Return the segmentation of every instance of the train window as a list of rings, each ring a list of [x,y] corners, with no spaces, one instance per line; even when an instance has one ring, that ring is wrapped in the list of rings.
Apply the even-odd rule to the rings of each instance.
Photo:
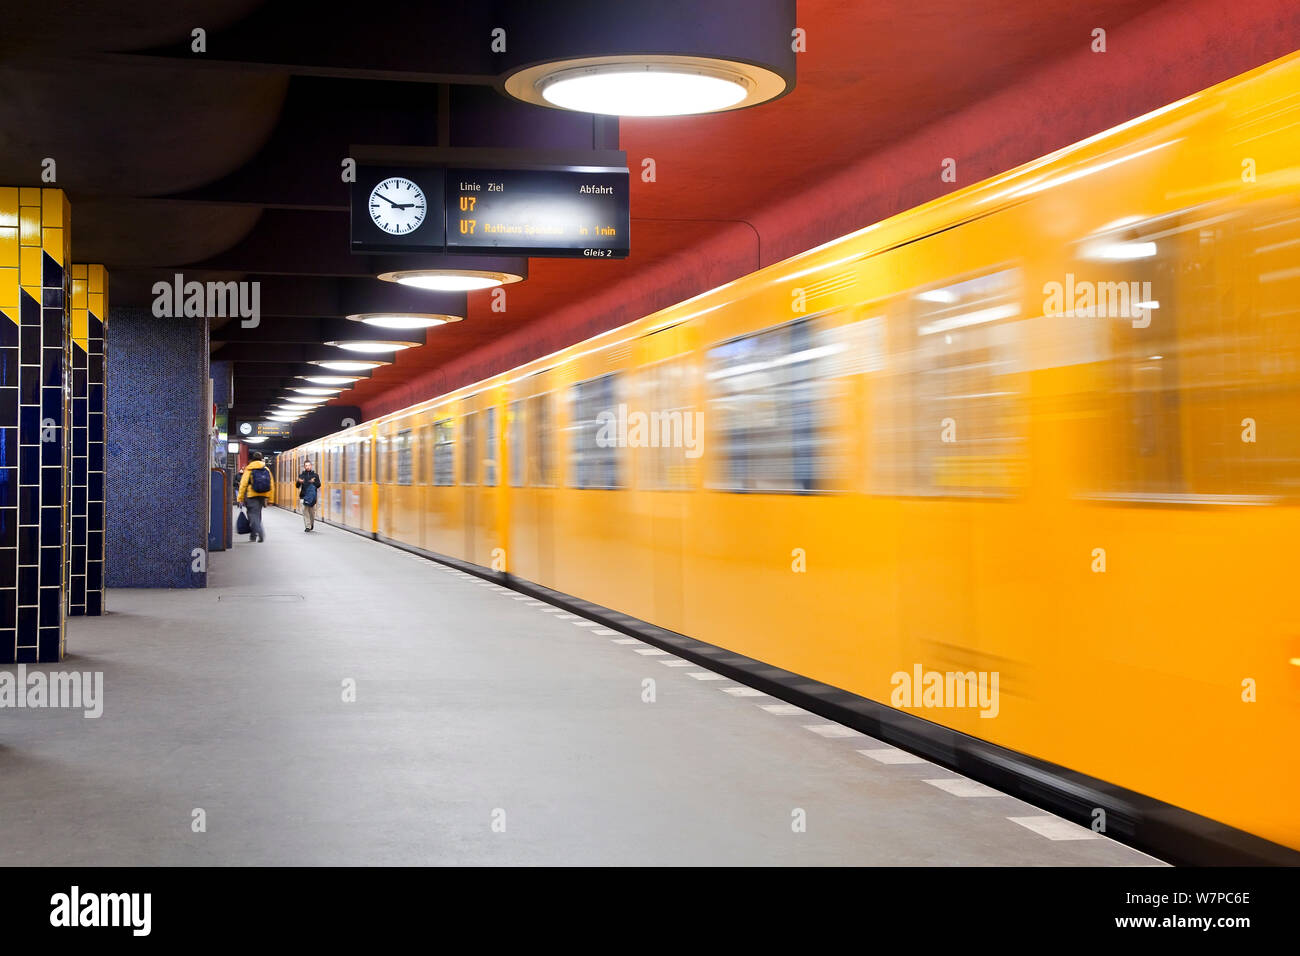
[[[525,463],[524,447],[525,426],[523,418],[526,403],[522,400],[516,400],[510,404],[507,419],[507,439],[509,462],[509,481],[511,486],[518,487],[524,485]]]
[[[839,477],[828,461],[832,439],[828,428],[829,404],[825,399],[826,357],[841,346],[826,343],[812,319],[803,319],[720,344],[709,351],[710,414],[717,446],[718,470],[710,484],[731,491],[806,493],[830,488]]]
[[[610,489],[620,487],[618,450],[621,443],[616,424],[617,402],[615,394],[616,374],[611,373],[588,381],[574,384],[570,389],[570,485],[577,488]]]
[[[546,392],[531,396],[527,401],[527,459],[526,480],[529,485],[540,487],[550,487],[556,484],[554,461],[554,434],[553,393]]]
[[[362,439],[359,445],[360,471],[360,482],[367,483],[371,481],[370,439]]]
[[[350,443],[346,446],[344,451],[345,463],[345,470],[346,482],[355,484],[359,482],[359,467],[360,457],[358,445],[355,441]]]
[[[1116,294],[1107,296],[1105,318],[1109,330],[1110,352],[1099,387],[1098,401],[1104,416],[1094,434],[1101,449],[1092,483],[1099,497],[1177,502],[1266,501],[1300,495],[1300,422],[1295,388],[1300,365],[1300,275],[1293,267],[1296,248],[1300,247],[1300,222],[1293,205],[1262,203],[1234,209],[1222,205],[1203,207],[1116,228],[1079,242],[1076,253]],[[1118,247],[1131,253],[1123,259],[1110,251]]]
[[[415,453],[418,458],[416,482],[421,485],[428,485],[432,483],[433,476],[432,461],[432,425],[424,424],[419,427]]]
[[[375,458],[376,484],[387,484],[391,482],[391,477],[389,455],[391,447],[391,440],[385,435],[377,436],[375,447]]]
[[[400,485],[413,485],[413,449],[412,432],[410,428],[399,431],[395,439],[397,464],[396,471],[396,483]]]
[[[489,406],[485,412],[485,445],[483,461],[483,485],[488,486],[497,486],[497,410],[496,406]]]
[[[454,486],[454,469],[453,465],[454,449],[454,423],[452,419],[445,419],[435,423],[434,428],[435,432],[434,471],[434,485],[439,486]]]
[[[463,416],[462,430],[461,485],[476,485],[478,480],[478,443],[479,417],[477,412],[468,412]]]
[[[344,450],[342,445],[337,445],[330,451],[330,480],[334,482],[341,482],[343,479],[343,456]]]
[[[870,489],[873,493],[917,495],[992,496],[1013,494],[1025,484],[1027,474],[1026,423],[1024,407],[1024,326],[1020,319],[1021,276],[1017,269],[1003,269],[912,291],[896,304],[887,369],[875,379],[872,399]]]
[[[680,490],[690,487],[692,462],[699,459],[703,450],[703,413],[694,406],[693,367],[687,357],[683,356],[656,363],[643,370],[639,376],[635,405],[627,413],[628,444],[637,449],[638,482],[641,487],[657,490]]]

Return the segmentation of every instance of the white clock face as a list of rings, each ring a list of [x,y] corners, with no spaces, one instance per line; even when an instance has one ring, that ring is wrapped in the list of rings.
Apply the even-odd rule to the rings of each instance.
[[[393,177],[380,182],[372,191],[369,198],[369,211],[375,225],[386,233],[395,236],[409,234],[421,225],[427,212],[425,195],[417,184],[403,177]]]

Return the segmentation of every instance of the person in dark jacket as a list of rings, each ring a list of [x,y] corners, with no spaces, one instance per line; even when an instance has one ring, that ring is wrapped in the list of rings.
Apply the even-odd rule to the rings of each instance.
[[[304,468],[296,480],[298,495],[301,501],[305,532],[313,531],[314,526],[314,514],[318,499],[318,495],[321,484],[318,474],[314,471],[311,461],[304,462]]]

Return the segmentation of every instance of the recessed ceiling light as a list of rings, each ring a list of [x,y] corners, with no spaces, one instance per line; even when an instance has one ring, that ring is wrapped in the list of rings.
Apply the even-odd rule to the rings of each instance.
[[[249,444],[259,444],[268,440],[266,436],[248,436],[243,439],[243,441]]]
[[[327,403],[328,399],[315,397],[293,396],[287,396],[284,400],[289,403],[302,406],[307,405],[313,406],[320,405]]]
[[[391,363],[386,361],[378,360],[313,360],[308,363],[327,369],[335,371],[362,371],[374,369]]]
[[[523,277],[517,274],[493,271],[470,270],[432,269],[399,271],[380,274],[379,279],[425,290],[454,292],[475,291],[494,287],[509,283],[521,281]]]
[[[539,105],[591,113],[627,116],[675,116],[717,112],[750,106],[778,97],[788,90],[787,81],[777,73],[751,63],[690,55],[629,55],[625,54],[558,61],[528,67],[506,78],[505,90],[516,98]]]
[[[417,346],[422,343],[413,342],[369,340],[340,340],[323,343],[324,344],[350,351],[361,353],[381,354],[394,352]]]
[[[343,389],[335,387],[291,387],[291,391],[302,395],[329,396],[339,394]]]
[[[362,380],[357,376],[349,376],[335,375],[331,376],[315,375],[301,375],[295,377],[315,384],[324,385],[347,385]]]
[[[376,327],[399,330],[406,329],[422,329],[449,323],[462,321],[462,317],[448,314],[418,313],[360,313],[346,316],[348,319]]]

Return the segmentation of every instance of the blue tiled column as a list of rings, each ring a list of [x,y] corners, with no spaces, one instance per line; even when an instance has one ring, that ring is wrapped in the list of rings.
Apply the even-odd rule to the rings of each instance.
[[[207,401],[209,345],[206,319],[155,317],[149,309],[110,307],[106,331],[107,379],[112,385],[106,396],[106,493],[107,535],[106,574],[108,587],[183,588],[206,586],[206,571],[196,569],[195,550],[206,554],[209,500],[209,444],[211,409]]]

